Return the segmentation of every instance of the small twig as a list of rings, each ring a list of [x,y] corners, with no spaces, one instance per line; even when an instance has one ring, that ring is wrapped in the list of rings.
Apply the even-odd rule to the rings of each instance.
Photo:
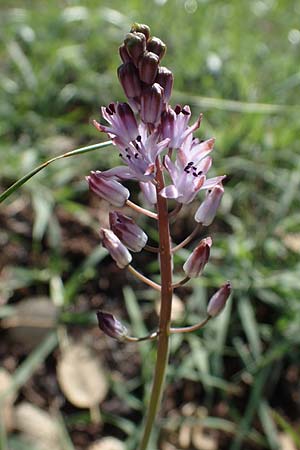
[[[206,319],[199,323],[188,327],[170,328],[170,332],[171,334],[180,333],[186,333],[195,331],[200,329],[204,327],[208,322],[211,318],[211,316],[207,316]]]
[[[192,241],[196,235],[199,231],[201,227],[201,225],[199,222],[197,225],[189,236],[188,236],[179,244],[172,248],[172,253],[174,253],[178,250],[182,248]]]
[[[159,332],[157,331],[154,332],[146,336],[138,338],[136,337],[127,336],[123,339],[127,342],[140,342],[148,340],[153,340],[157,339]]]
[[[133,202],[129,200],[127,200],[126,203],[126,205],[130,207],[136,211],[145,215],[156,220],[158,219],[158,218],[157,214],[146,209],[141,207]]]
[[[176,283],[172,284],[172,288],[175,289],[179,287],[180,287],[186,283],[190,280],[190,277],[186,276],[188,277],[183,278],[183,279]]]
[[[156,290],[161,291],[161,286],[143,275],[132,266],[130,265],[128,265],[128,270],[139,279],[150,286],[151,287]]]
[[[146,250],[153,253],[159,253],[159,248],[157,247],[151,246],[146,244],[144,248]]]
[[[183,205],[180,203],[178,203],[174,209],[170,212],[169,211],[168,217],[169,215],[169,219],[175,218],[182,208]]]

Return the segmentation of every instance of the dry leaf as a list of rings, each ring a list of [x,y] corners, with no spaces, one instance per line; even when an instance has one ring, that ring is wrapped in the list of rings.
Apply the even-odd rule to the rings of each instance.
[[[278,436],[279,443],[282,450],[297,450],[296,445],[293,440],[288,434],[284,433],[279,433]]]
[[[216,441],[213,437],[208,435],[204,433],[202,427],[198,426],[193,427],[192,438],[192,442],[194,446],[197,450],[217,450],[218,446]]]
[[[91,349],[86,346],[77,344],[70,344],[63,352],[60,360],[57,366],[57,373],[58,381],[63,392],[67,399],[74,405],[80,408],[92,408],[104,399],[108,390],[108,385],[106,377],[101,367],[99,356],[94,353]]]
[[[175,322],[178,321],[182,321],[184,315],[185,307],[184,303],[182,301],[178,296],[174,294],[172,298],[172,305],[171,320]],[[159,315],[160,309],[160,302],[159,299],[156,303],[155,308],[158,315]]]
[[[288,233],[286,234],[282,234],[282,239],[286,247],[296,253],[300,253],[300,233]]]
[[[13,427],[12,412],[12,406],[16,398],[16,394],[12,392],[6,395],[3,401],[4,402],[0,402],[0,418],[3,422],[7,431]],[[12,377],[9,372],[4,369],[5,368],[0,368],[0,396],[6,392],[10,387],[12,383]]]
[[[22,435],[25,440],[33,445],[37,445],[37,448],[44,450],[63,450],[60,441],[60,429],[55,419],[46,412],[39,408],[27,402],[23,402],[16,407],[14,416],[15,418],[15,428],[22,432]]]
[[[8,328],[9,328],[9,337],[16,342],[20,342],[27,347],[31,348],[38,344],[49,332],[55,325],[57,318],[57,309],[49,298],[45,297],[38,297],[34,298],[26,299],[17,304],[14,314],[2,320],[2,326]]]
[[[90,447],[89,445],[88,450],[125,450],[125,446],[123,442],[115,438],[111,437],[106,437],[94,442]]]

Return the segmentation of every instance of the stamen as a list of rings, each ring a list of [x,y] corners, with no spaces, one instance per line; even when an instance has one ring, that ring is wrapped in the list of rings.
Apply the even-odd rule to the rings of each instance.
[[[187,110],[183,108],[182,108],[181,112],[185,115],[190,115],[190,112]]]
[[[138,142],[141,142],[142,139],[140,135],[139,134],[136,138],[137,143]]]
[[[182,109],[181,105],[177,104],[174,109],[175,112],[178,116],[182,110]]]

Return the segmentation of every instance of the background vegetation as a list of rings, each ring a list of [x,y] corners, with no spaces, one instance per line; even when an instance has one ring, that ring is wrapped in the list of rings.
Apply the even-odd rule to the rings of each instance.
[[[0,124],[1,146],[0,184],[2,190],[43,161],[71,149],[106,139],[91,126],[91,119],[98,117],[99,106],[124,98],[117,81],[118,47],[133,21],[145,23],[169,45],[164,64],[175,72],[175,90],[172,103],[190,103],[194,114],[205,113],[199,134],[201,138],[215,136],[214,172],[227,174],[226,191],[218,217],[209,232],[214,237],[213,256],[204,277],[178,292],[179,323],[191,324],[204,313],[207,295],[229,278],[235,286],[231,304],[222,315],[197,334],[174,338],[164,405],[152,449],[293,449],[300,445],[300,368],[299,364],[300,282],[300,199],[299,105],[300,91],[299,57],[300,53],[299,2],[295,0],[194,0],[32,1],[2,1],[0,5]],[[114,312],[136,333],[143,335],[145,324],[151,329],[157,320],[152,311],[156,299],[127,273],[116,269],[99,245],[97,231],[106,207],[89,194],[84,177],[92,169],[106,169],[117,160],[114,150],[109,148],[53,164],[33,179],[1,206],[0,217],[1,266],[0,299],[1,337],[0,341],[1,373],[12,385],[2,401],[2,411],[7,410],[1,429],[2,449],[48,448],[45,438],[28,436],[29,423],[24,426],[24,406],[36,405],[35,414],[52,413],[46,418],[61,430],[56,443],[49,448],[80,449],[105,436],[113,436],[124,441],[128,449],[136,449],[139,425],[144,414],[155,355],[152,345],[124,346],[104,338],[95,325],[95,310],[101,308]],[[75,400],[67,392],[59,369],[65,349],[76,344],[94,349],[106,375],[97,383],[103,387],[103,398],[90,399],[93,388],[87,390],[86,403]],[[191,212],[186,209],[174,226],[174,239],[178,242],[192,229]],[[137,261],[146,273],[157,276],[157,263],[140,255]],[[187,253],[183,250],[177,261],[180,267]],[[144,224],[153,240],[157,237],[148,224]],[[101,419],[96,405],[100,402]]]

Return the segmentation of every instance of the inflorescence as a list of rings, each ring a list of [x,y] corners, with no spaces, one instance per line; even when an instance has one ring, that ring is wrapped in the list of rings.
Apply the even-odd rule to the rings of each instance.
[[[188,105],[171,107],[169,103],[173,85],[173,73],[161,64],[167,46],[159,39],[151,36],[149,26],[134,23],[119,49],[122,63],[118,69],[118,77],[128,102],[116,102],[101,108],[102,117],[107,124],[94,121],[94,125],[99,131],[107,133],[119,153],[122,164],[109,170],[91,172],[87,179],[91,191],[117,208],[128,206],[159,221],[158,196],[177,203],[172,215],[175,216],[183,205],[190,204],[201,190],[206,191],[206,196],[195,213],[196,231],[202,226],[208,226],[212,223],[224,193],[222,182],[224,175],[211,178],[206,177],[212,164],[211,154],[215,142],[213,138],[202,141],[192,135],[200,126],[202,118],[201,114],[193,125],[189,125],[191,111]],[[111,211],[109,215],[109,228],[101,228],[100,233],[102,244],[108,251],[120,269],[128,267],[134,274],[154,288],[160,290],[160,286],[142,275],[130,266],[132,259],[131,252],[139,252],[143,249],[154,251],[147,243],[148,238],[144,231],[130,218],[118,211]],[[191,278],[200,277],[209,258],[212,240],[209,236],[200,241],[183,266],[185,277],[181,282],[171,285],[174,288],[181,286]],[[99,327],[108,335],[117,339],[131,341],[137,339],[129,337],[126,328],[110,313],[98,312]],[[213,296],[208,304],[206,321],[220,313],[224,307],[231,291],[231,284],[227,281]],[[139,183],[144,200],[152,209],[145,209],[129,200],[131,192],[122,184],[130,179]],[[172,254],[191,241],[195,234],[193,234],[171,250]],[[161,174],[169,181],[161,186],[159,179]],[[201,327],[196,325],[182,330],[196,329]],[[159,333],[153,333],[148,339],[156,337]],[[170,327],[169,332],[177,332]]]

